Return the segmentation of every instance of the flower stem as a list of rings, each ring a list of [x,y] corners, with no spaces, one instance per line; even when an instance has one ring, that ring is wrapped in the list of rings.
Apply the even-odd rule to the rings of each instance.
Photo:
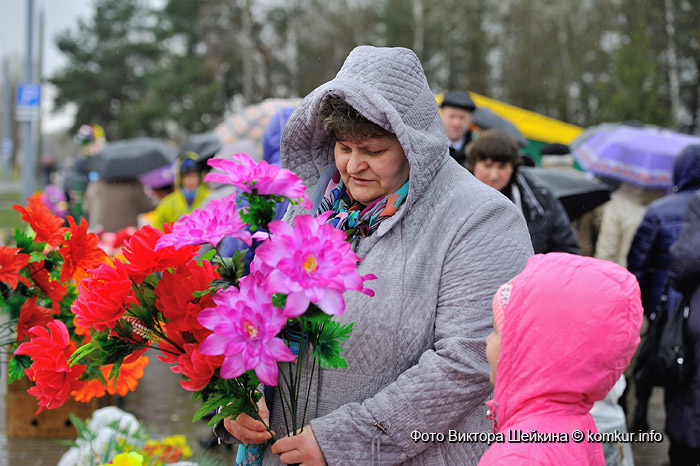
[[[307,411],[309,400],[315,369],[317,359],[314,355],[312,362],[311,373],[309,379],[304,409],[302,419],[302,428],[305,424],[305,419]]]

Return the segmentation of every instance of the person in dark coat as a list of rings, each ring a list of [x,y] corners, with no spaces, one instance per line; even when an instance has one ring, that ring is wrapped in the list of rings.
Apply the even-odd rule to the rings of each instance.
[[[693,361],[694,367],[694,374],[690,380],[681,385],[667,387],[665,392],[666,422],[665,430],[670,440],[669,458],[671,466],[694,464],[700,463],[700,356],[700,295],[700,189],[690,200],[686,216],[677,241],[670,247],[670,264],[669,275],[672,285],[686,296],[690,296],[690,312],[685,334],[692,341],[692,353],[696,355]]]
[[[466,161],[466,147],[472,140],[472,134],[471,127],[473,119],[473,113],[476,107],[470,96],[467,92],[459,90],[455,90],[447,93],[441,103],[441,116],[448,139],[449,151],[451,156],[460,164],[464,165]]]
[[[640,285],[643,305],[647,316],[654,310],[659,302],[664,284],[668,275],[670,262],[669,248],[678,238],[685,213],[693,194],[700,188],[700,145],[692,145],[683,149],[674,162],[673,176],[674,182],[673,193],[656,200],[650,203],[632,241],[627,260],[629,271],[636,275]],[[637,384],[636,390],[637,402],[634,419],[633,430],[648,430],[648,424],[646,419],[648,401],[652,388]],[[668,296],[668,309],[674,309],[681,295],[671,287]]]
[[[466,167],[481,181],[498,190],[518,206],[526,220],[535,253],[564,252],[580,254],[580,249],[575,234],[565,210],[559,201],[551,191],[523,173],[518,171],[521,161],[517,142],[513,137],[501,130],[487,130],[481,132],[478,138],[468,146]]]

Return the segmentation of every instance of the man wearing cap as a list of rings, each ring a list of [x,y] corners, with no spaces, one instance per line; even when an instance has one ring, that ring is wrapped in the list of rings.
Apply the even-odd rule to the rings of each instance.
[[[447,92],[441,104],[441,115],[444,127],[448,138],[450,155],[459,163],[463,166],[466,161],[466,147],[472,139],[471,127],[473,116],[473,112],[476,108],[475,104],[467,92],[459,90]]]

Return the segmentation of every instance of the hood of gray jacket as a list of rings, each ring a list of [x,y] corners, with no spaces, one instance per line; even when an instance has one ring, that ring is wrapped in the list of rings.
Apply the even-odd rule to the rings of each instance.
[[[410,165],[409,192],[404,207],[377,232],[379,236],[386,232],[427,189],[441,165],[449,158],[447,139],[434,96],[430,89],[419,60],[413,51],[405,48],[382,48],[367,46],[359,46],[352,51],[335,78],[312,91],[297,107],[288,120],[283,133],[281,144],[282,166],[293,171],[303,179],[308,189],[313,189],[322,173],[334,162],[334,142],[325,135],[319,115],[323,102],[331,96],[342,98],[368,120],[395,134],[402,147]]]

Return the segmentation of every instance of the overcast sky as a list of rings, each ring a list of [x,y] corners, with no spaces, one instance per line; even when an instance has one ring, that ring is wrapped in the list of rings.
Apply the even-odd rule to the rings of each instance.
[[[75,28],[79,17],[86,19],[90,16],[93,0],[34,0],[35,18],[34,22],[35,34],[34,40],[35,54],[38,49],[38,21],[39,11],[44,10],[44,75],[47,76],[65,63],[64,57],[54,45],[53,39],[57,33],[68,28]],[[0,59],[9,56],[19,57],[22,61],[22,75],[24,75],[24,61],[26,42],[27,0],[0,0]],[[71,115],[52,113],[50,104],[51,90],[44,87],[44,95],[42,100],[43,122],[43,127],[48,131],[66,127],[71,123]]]

